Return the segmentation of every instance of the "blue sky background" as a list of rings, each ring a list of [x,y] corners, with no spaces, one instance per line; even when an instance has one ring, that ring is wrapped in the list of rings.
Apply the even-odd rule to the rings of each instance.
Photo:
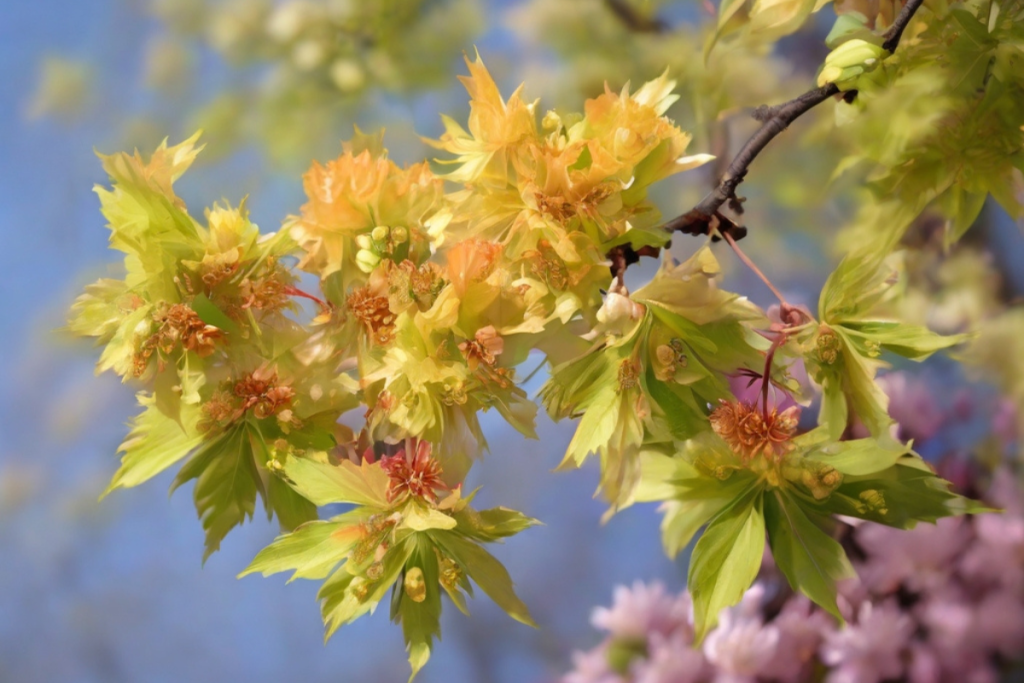
[[[51,53],[97,62],[106,85],[97,96],[99,112],[127,112],[152,105],[152,97],[138,86],[142,45],[155,26],[125,0],[5,0],[0,25],[0,436],[0,681],[71,683],[163,682],[404,681],[408,671],[400,632],[382,612],[342,629],[325,647],[315,598],[316,584],[302,581],[286,586],[284,576],[234,578],[276,532],[263,518],[234,532],[203,568],[202,535],[188,488],[166,497],[169,475],[95,503],[116,465],[115,450],[135,409],[132,390],[111,376],[93,377],[94,351],[57,333],[66,308],[82,285],[104,274],[117,257],[106,249],[107,234],[91,186],[106,181],[92,150],[116,151],[117,132],[102,115],[75,126],[25,119],[25,107],[38,79],[40,59]],[[641,505],[600,526],[603,504],[592,499],[596,471],[551,474],[571,436],[572,425],[555,426],[541,417],[539,442],[526,442],[493,419],[486,422],[493,453],[473,472],[471,484],[483,484],[479,503],[517,508],[545,522],[496,549],[542,628],[537,632],[513,622],[484,598],[474,601],[469,621],[447,605],[443,637],[421,682],[546,683],[569,668],[570,653],[599,639],[587,624],[591,607],[608,603],[615,584],[659,577],[673,588],[684,586],[685,563],[666,560],[660,549],[657,513]],[[254,220],[270,230],[304,201],[298,173],[264,174],[259,154],[246,152],[221,165],[199,167],[182,179],[178,190],[195,212],[223,196],[234,202],[248,192]],[[412,101],[382,102],[385,118],[409,120],[420,134],[438,134],[438,111],[464,111],[464,93],[456,87]],[[491,25],[475,42],[489,60],[512,66],[524,57],[514,35],[500,25],[502,12],[514,2],[488,2]],[[1004,253],[1019,258],[1022,240],[1009,223],[998,233]],[[223,74],[213,59],[202,65],[204,82],[215,85]],[[402,161],[421,150],[410,148],[394,150]],[[823,279],[825,263],[808,277]]]
[[[69,127],[50,120],[27,121],[24,108],[35,86],[42,56],[54,53],[99,63],[106,87],[100,95],[100,112],[146,107],[149,97],[137,87],[142,43],[154,26],[126,3],[115,0],[5,0],[0,28],[0,450],[0,681],[83,683],[214,681],[403,681],[408,671],[400,631],[388,622],[386,610],[341,630],[325,647],[313,582],[284,583],[284,577],[234,577],[276,533],[263,518],[232,533],[217,554],[201,567],[202,533],[187,489],[167,498],[168,475],[97,504],[96,499],[116,465],[115,450],[134,411],[133,391],[111,376],[93,377],[94,354],[88,343],[70,341],[55,332],[78,289],[116,263],[91,186],[106,181],[92,150],[115,151],[116,134],[101,118]],[[542,628],[537,632],[511,621],[484,598],[473,601],[470,621],[446,607],[443,639],[420,681],[547,682],[568,668],[571,649],[590,646],[598,637],[587,624],[591,606],[607,603],[615,584],[659,577],[681,588],[685,568],[666,559],[660,551],[655,511],[640,507],[600,527],[602,504],[592,499],[597,472],[551,474],[571,436],[571,426],[556,427],[542,419],[540,443],[528,443],[491,420],[488,426],[493,452],[472,476],[481,485],[480,504],[518,507],[546,523],[496,549]],[[249,170],[259,156],[244,154],[228,164],[197,169],[181,181],[179,192],[194,210],[224,196],[233,201],[250,191],[253,219],[269,229],[303,203],[298,174],[253,178]],[[411,111],[418,131],[435,135],[444,95],[396,105],[397,116]],[[514,38],[498,25],[476,41],[483,53],[515,56]],[[499,16],[504,3],[491,3],[492,17]]]

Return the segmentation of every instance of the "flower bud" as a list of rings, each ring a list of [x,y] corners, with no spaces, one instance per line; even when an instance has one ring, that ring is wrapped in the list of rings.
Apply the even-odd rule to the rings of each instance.
[[[885,48],[862,39],[856,38],[842,43],[827,56],[817,81],[819,88],[829,83],[835,83],[841,91],[856,88],[856,79],[862,75],[874,70],[882,60],[890,54]]]
[[[357,265],[362,272],[366,273],[370,273],[376,268],[380,261],[380,257],[370,251],[364,250],[360,250],[356,256]]]
[[[422,570],[418,567],[413,567],[406,572],[404,583],[404,589],[407,596],[416,603],[422,603],[426,598],[426,588],[424,576]]]

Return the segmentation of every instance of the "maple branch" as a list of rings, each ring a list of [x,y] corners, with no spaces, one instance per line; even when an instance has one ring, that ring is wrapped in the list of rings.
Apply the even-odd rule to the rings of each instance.
[[[881,46],[886,50],[891,53],[895,52],[905,29],[916,12],[923,3],[923,0],[908,0],[897,16],[893,24],[882,36],[886,39]]]
[[[736,196],[736,190],[747,174],[750,165],[763,149],[795,120],[814,107],[840,92],[838,86],[831,83],[807,92],[792,100],[776,107],[759,107],[755,112],[755,117],[762,121],[762,125],[744,145],[730,163],[718,185],[691,210],[663,225],[666,231],[698,235],[709,235],[712,217],[720,222],[718,229],[721,234],[729,234],[735,240],[742,239],[748,231],[720,212],[721,206],[730,201],[733,210],[741,210],[742,199]]]
[[[656,17],[645,16],[625,0],[605,0],[606,7],[631,31],[638,33],[666,33],[669,29],[668,24]]]
[[[737,196],[736,191],[745,178],[751,164],[772,140],[789,127],[791,123],[811,109],[841,92],[833,82],[811,90],[783,104],[774,106],[761,105],[754,110],[753,117],[763,124],[747,141],[729,164],[715,188],[691,210],[663,224],[662,229],[668,232],[680,232],[692,235],[713,235],[713,242],[721,239],[718,235],[727,237],[735,249],[735,242],[746,236],[748,230],[721,212],[721,207],[728,202],[731,210],[740,215],[744,198]],[[627,244],[612,249],[608,253],[613,277],[621,282],[628,266],[638,261],[640,256],[658,256],[660,249],[645,246],[637,251]],[[895,51],[908,24],[924,0],[907,0],[891,27],[883,33],[883,47],[891,53]],[[662,29],[643,28],[634,22],[652,22],[661,25],[658,20],[645,19],[623,0],[606,0],[607,5],[622,20],[635,30],[655,32]],[[856,89],[841,94],[850,102],[856,96]]]
[[[719,211],[727,201],[735,212],[742,213],[742,199],[736,195],[736,189],[743,181],[752,162],[768,144],[798,118],[819,104],[841,92],[833,82],[809,91],[783,104],[771,107],[762,105],[754,111],[754,118],[762,122],[761,126],[739,151],[727,168],[718,185],[690,211],[664,224],[663,229],[670,232],[681,232],[694,235],[706,235],[711,233],[711,218],[718,218],[718,232],[738,240],[745,236],[747,231]],[[908,24],[924,0],[908,0],[901,10],[893,24],[883,35],[884,39],[883,47],[891,53],[895,51]],[[843,96],[854,97],[857,92],[849,91]]]

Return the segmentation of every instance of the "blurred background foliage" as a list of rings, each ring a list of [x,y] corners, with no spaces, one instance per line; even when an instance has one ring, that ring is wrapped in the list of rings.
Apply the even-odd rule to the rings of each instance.
[[[300,173],[313,160],[334,158],[354,128],[387,128],[392,157],[401,163],[431,156],[420,137],[440,134],[439,111],[464,119],[467,99],[454,76],[465,72],[461,56],[478,48],[506,94],[525,81],[528,99],[542,98],[540,109],[579,109],[581,99],[670,72],[682,97],[668,114],[695,136],[691,151],[716,153],[723,163],[756,126],[751,108],[788,99],[807,88],[827,51],[823,41],[834,15],[830,9],[776,43],[740,35],[705,57],[711,6],[696,0],[116,0],[8,0],[0,27],[0,203],[4,208],[0,273],[4,321],[0,344],[0,583],[0,681],[401,680],[407,670],[400,635],[381,615],[349,628],[324,648],[311,584],[285,588],[283,579],[237,581],[234,576],[276,533],[260,519],[226,541],[221,552],[201,567],[201,533],[186,492],[164,503],[154,495],[170,478],[96,502],[110,475],[134,398],[111,377],[94,378],[91,351],[55,333],[74,292],[113,263],[91,186],[103,177],[92,150],[152,149],[167,135],[174,142],[203,127],[207,151],[179,192],[193,207],[248,196],[253,219],[268,232],[303,203]],[[661,554],[656,511],[640,505],[600,526],[604,505],[592,497],[598,472],[551,474],[574,428],[540,419],[540,445],[504,435],[498,421],[486,422],[493,451],[473,475],[484,504],[506,504],[546,523],[495,551],[511,572],[542,630],[536,632],[513,623],[485,600],[474,605],[472,621],[445,613],[445,642],[419,680],[527,683],[553,680],[570,667],[570,652],[594,644],[587,617],[620,583],[661,578],[673,590],[684,585],[686,555],[673,563]],[[1019,421],[1024,415],[1024,317],[1013,306],[1024,289],[1024,242],[1015,223],[991,200],[965,240],[946,253],[942,236],[947,215],[933,210],[915,222],[903,239],[914,247],[906,315],[944,332],[988,322],[963,371],[940,358],[915,368],[947,405],[972,395],[929,443],[929,457],[992,458],[989,417],[1008,399]],[[916,139],[932,130],[920,112],[891,107],[892,119],[836,129],[843,105],[826,104],[807,116],[759,158],[743,188],[751,234],[744,244],[791,301],[811,306],[836,259],[831,240],[844,226],[871,218],[858,215],[860,170],[832,178],[841,157],[871,150],[870,140],[893,134]],[[725,166],[715,164],[662,185],[654,197],[668,217],[697,202]],[[723,251],[728,286],[770,304],[770,294]],[[643,282],[656,264],[648,262],[627,275]],[[681,256],[697,247],[680,238],[673,249]]]

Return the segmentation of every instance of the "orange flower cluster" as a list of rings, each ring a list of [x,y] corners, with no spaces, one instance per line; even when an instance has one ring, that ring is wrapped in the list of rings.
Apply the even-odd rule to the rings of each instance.
[[[255,372],[235,384],[234,391],[235,396],[243,400],[239,410],[240,414],[251,409],[257,418],[263,419],[276,414],[289,405],[295,394],[294,390],[290,386],[278,386],[276,372],[265,378],[259,372]]]
[[[391,311],[388,296],[376,296],[372,294],[369,286],[364,286],[353,290],[346,299],[346,305],[353,314],[366,328],[369,336],[373,343],[380,345],[386,345],[392,340],[394,333],[394,323],[397,316]]]
[[[794,405],[780,413],[773,409],[765,415],[754,404],[741,402],[723,402],[709,416],[713,430],[746,462],[761,454],[773,461],[778,461],[791,447],[791,440],[798,424],[800,409]]]
[[[169,306],[162,306],[153,315],[153,320],[160,326],[143,344],[134,357],[134,374],[139,377],[145,372],[150,358],[156,350],[165,355],[170,354],[179,343],[183,349],[196,352],[201,358],[211,355],[215,349],[215,343],[223,338],[223,333],[216,326],[207,325],[187,304],[180,303]]]

